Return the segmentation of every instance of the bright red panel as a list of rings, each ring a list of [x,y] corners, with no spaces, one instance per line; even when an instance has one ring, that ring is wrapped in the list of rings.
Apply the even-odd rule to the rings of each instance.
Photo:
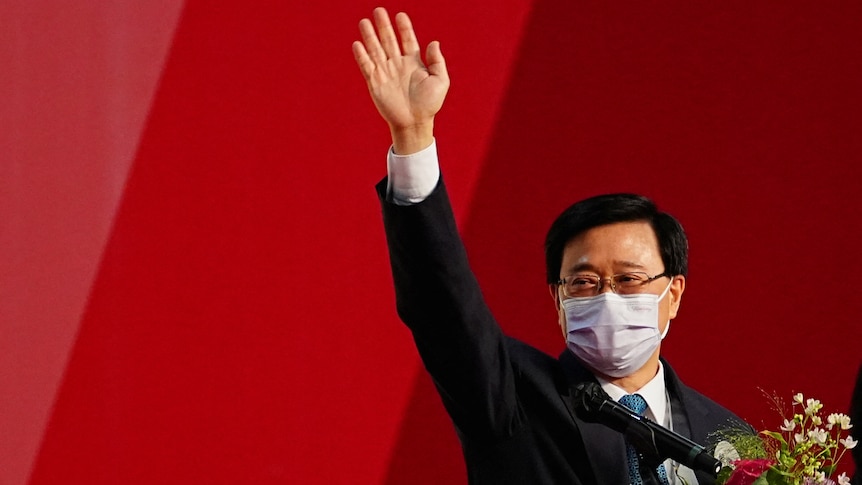
[[[250,6],[246,3],[189,2],[185,7],[90,300],[44,444],[30,482],[145,483],[371,483],[383,481],[419,366],[407,332],[396,320],[382,228],[373,185],[385,172],[386,130],[373,110],[350,51],[359,17],[371,14],[371,6],[343,8],[336,16],[330,6]],[[478,167],[482,135],[490,130],[495,98],[460,102],[478,123],[451,123],[462,130],[453,139],[469,139],[472,160],[452,172],[455,185],[467,186]],[[410,11],[447,45],[469,45],[469,39],[483,32],[469,23],[451,24],[427,7]],[[518,41],[514,34],[506,48],[478,63],[500,69]],[[475,92],[502,92],[505,78],[497,76],[470,88]],[[515,8],[501,9],[498,20],[514,33],[519,16],[504,16]],[[479,16],[467,9],[464,22]]]
[[[162,67],[182,2],[168,0],[131,5],[112,2],[3,1],[0,5],[0,88],[4,100],[0,113],[0,437],[0,484],[24,484],[39,446],[91,286]]]

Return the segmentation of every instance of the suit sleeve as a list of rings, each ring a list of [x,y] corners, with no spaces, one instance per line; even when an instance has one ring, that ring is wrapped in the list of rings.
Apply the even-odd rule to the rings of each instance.
[[[498,439],[510,436],[518,426],[518,411],[514,374],[502,332],[486,305],[475,277],[469,267],[466,252],[458,232],[444,184],[441,180],[430,196],[420,203],[407,206],[398,206],[386,200],[386,179],[376,185],[381,204],[395,290],[398,315],[411,331],[424,365],[431,376],[453,421],[461,434],[469,438]]]

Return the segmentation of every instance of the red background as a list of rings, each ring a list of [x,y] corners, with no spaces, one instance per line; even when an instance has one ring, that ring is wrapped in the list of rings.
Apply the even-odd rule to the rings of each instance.
[[[222,1],[66,2],[7,0],[0,4],[0,424],[0,484],[465,483],[457,441],[395,311],[374,184],[384,173],[388,133],[371,105],[350,51],[358,20],[377,6],[360,0],[311,3]],[[684,380],[760,427],[780,424],[759,388],[787,397],[797,391],[822,399],[828,410],[845,411],[860,358],[858,301],[862,82],[862,5],[858,2],[583,2],[536,0],[461,2],[442,0],[388,4],[411,13],[421,42],[440,39],[454,82],[436,130],[443,167],[472,262],[491,306],[507,331],[555,354],[563,348],[543,279],[542,238],[559,210],[575,200],[606,191],[636,191],[650,196],[684,223],[691,241],[691,271],[680,317],[673,324],[664,351]]]

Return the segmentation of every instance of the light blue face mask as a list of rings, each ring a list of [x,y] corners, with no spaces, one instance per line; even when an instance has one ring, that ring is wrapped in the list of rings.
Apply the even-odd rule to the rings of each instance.
[[[673,279],[659,296],[647,293],[624,295],[608,292],[594,296],[573,298],[562,301],[566,319],[567,347],[586,365],[596,372],[615,378],[624,377],[632,374],[644,366],[666,335],[669,328],[669,321],[663,333],[659,333],[659,304],[669,291]]]

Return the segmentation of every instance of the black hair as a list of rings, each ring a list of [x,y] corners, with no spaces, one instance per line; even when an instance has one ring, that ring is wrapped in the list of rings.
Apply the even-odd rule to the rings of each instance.
[[[545,245],[547,280],[548,284],[555,284],[559,280],[563,251],[567,243],[573,238],[592,228],[619,222],[627,222],[644,221],[649,223],[656,234],[665,271],[670,276],[687,275],[688,245],[685,233],[680,223],[671,215],[660,211],[649,198],[634,194],[621,193],[596,196],[575,203],[562,212],[552,224],[546,236]]]

